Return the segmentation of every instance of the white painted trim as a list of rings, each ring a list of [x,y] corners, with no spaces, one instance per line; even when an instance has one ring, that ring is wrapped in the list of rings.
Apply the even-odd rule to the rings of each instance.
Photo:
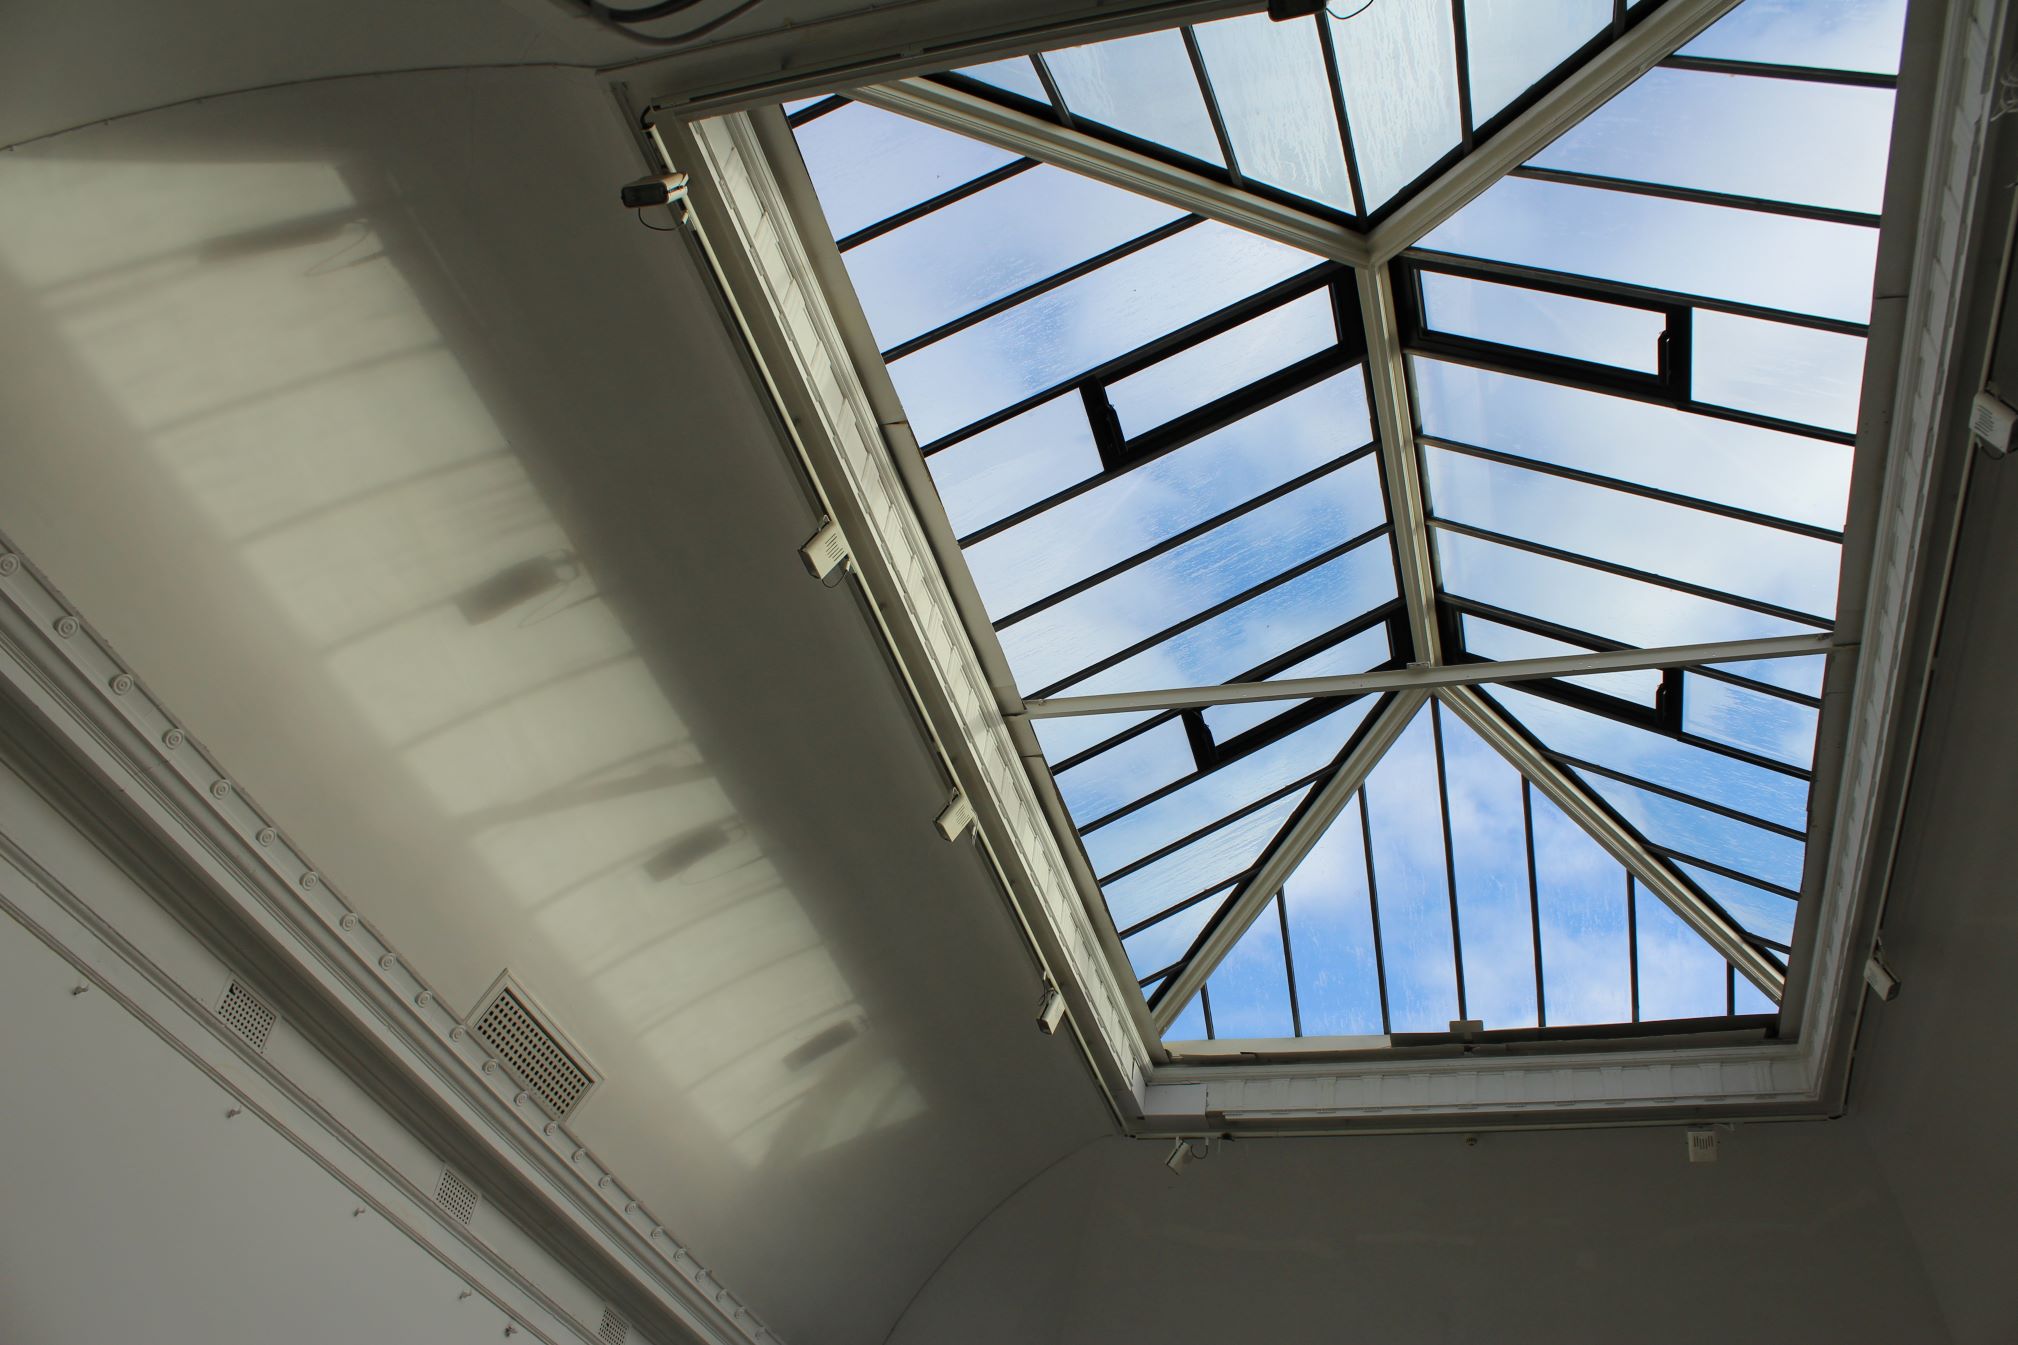
[[[1415,661],[1432,666],[1443,663],[1435,603],[1436,581],[1430,540],[1405,355],[1402,348],[1393,295],[1393,276],[1387,265],[1362,268],[1356,273],[1360,311],[1367,338],[1367,374],[1372,388],[1388,514],[1393,530],[1401,593],[1407,609]]]

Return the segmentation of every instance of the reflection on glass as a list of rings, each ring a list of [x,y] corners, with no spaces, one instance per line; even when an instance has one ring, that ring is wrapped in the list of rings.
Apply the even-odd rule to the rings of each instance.
[[[1881,208],[1894,98],[1890,90],[1660,68],[1651,71],[1529,161],[1535,166],[1652,182],[1758,199],[1876,213]]]
[[[1212,164],[1223,164],[1223,157],[1183,39],[1176,30],[1164,30],[1048,53],[1044,58],[1068,111],[1076,117],[1098,123]]]
[[[919,441],[928,444],[977,420],[1127,352],[1315,264],[1310,255],[1209,220],[1028,301],[891,364],[890,371]]]
[[[1516,286],[1488,282],[1431,271],[1419,272],[1426,325],[1435,331],[1534,350],[1555,355],[1650,373],[1659,371],[1658,343],[1667,326],[1661,313]]]
[[[1856,429],[1866,342],[1861,337],[1703,310],[1694,316],[1692,390],[1697,400],[1848,433]]]
[[[1692,673],[1684,676],[1683,731],[1806,769],[1812,766],[1819,711],[1810,706]]]
[[[1339,80],[1352,133],[1366,212],[1376,211],[1456,146],[1460,135],[1454,36],[1450,5],[1443,0],[1382,0],[1346,19],[1327,17],[1337,57]]]
[[[1559,0],[1540,6],[1529,0],[1468,0],[1463,9],[1466,31],[1473,124],[1484,124],[1605,29],[1612,19],[1612,0]]]
[[[1336,343],[1337,337],[1329,289],[1319,289],[1201,342],[1108,386],[1107,395],[1125,435],[1132,437],[1163,424]],[[1370,438],[1370,430],[1355,437],[1349,429],[1338,435],[1344,446],[1356,446]],[[1362,387],[1358,424],[1366,424]],[[1347,415],[1344,425],[1355,423]]]
[[[890,349],[1183,216],[1180,210],[1048,165],[1039,165],[850,249],[843,257],[879,347]]]
[[[1897,74],[1906,0],[1747,0],[1682,49],[1682,55]]]
[[[845,237],[1015,160],[1016,154],[898,115],[852,102],[797,127],[794,135],[835,238]]]
[[[1257,13],[1197,26],[1194,31],[1242,175],[1351,213],[1356,211],[1314,18],[1277,22]]]
[[[1207,993],[1212,1003],[1215,1038],[1238,1040],[1288,1037],[1294,1035],[1281,918],[1277,901],[1271,900],[1207,980]]]

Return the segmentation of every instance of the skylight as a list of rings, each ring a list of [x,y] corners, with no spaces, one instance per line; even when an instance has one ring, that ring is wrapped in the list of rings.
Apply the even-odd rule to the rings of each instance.
[[[798,144],[1043,754],[1079,853],[1158,1026],[1171,1042],[1749,1026],[1769,1021],[1818,870],[1808,856],[1808,807],[1856,429],[1903,0],[1749,0],[1391,260],[1365,272],[863,103],[823,99],[792,113]],[[1146,145],[1326,216],[1378,214],[1511,119],[1542,90],[1655,6],[1464,4],[1379,0],[1351,19],[1237,19],[969,69],[944,78],[1121,144]],[[1563,657],[1545,675],[1478,665]]]

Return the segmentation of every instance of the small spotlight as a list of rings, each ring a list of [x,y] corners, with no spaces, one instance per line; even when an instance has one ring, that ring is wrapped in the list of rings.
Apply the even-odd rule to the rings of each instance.
[[[1209,1141],[1202,1139],[1178,1138],[1165,1164],[1173,1174],[1179,1174],[1194,1162],[1202,1161],[1209,1154]]]
[[[1056,988],[1047,988],[1040,1004],[1037,1016],[1037,1024],[1040,1031],[1047,1035],[1056,1034],[1065,1015],[1066,1006],[1061,994]]]

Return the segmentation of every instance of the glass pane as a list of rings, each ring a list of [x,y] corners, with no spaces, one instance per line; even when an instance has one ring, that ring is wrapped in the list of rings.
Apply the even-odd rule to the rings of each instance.
[[[1680,742],[1667,736],[1563,704],[1510,686],[1492,688],[1487,692],[1548,749],[1783,826],[1805,830],[1807,818],[1807,787],[1801,779]]]
[[[1460,133],[1451,7],[1446,0],[1381,0],[1344,18],[1327,17],[1336,52],[1340,84],[1352,133],[1366,212],[1376,211],[1457,145]]]
[[[1791,947],[1797,906],[1796,902],[1783,896],[1693,865],[1682,863],[1677,866],[1744,929],[1762,938]]]
[[[1202,1005],[1202,997],[1195,996],[1172,1023],[1164,1038],[1166,1042],[1192,1042],[1208,1040]]]
[[[1692,392],[1696,400],[1850,433],[1856,429],[1866,342],[1861,337],[1700,310],[1693,317]]]
[[[957,73],[1004,91],[1024,97],[1049,107],[1049,98],[1031,60],[1027,57],[1019,57],[960,69]]]
[[[1103,468],[1081,397],[1068,392],[932,455],[926,460],[956,537],[967,535],[1098,473]]]
[[[1906,0],[1748,0],[1681,50],[1684,55],[1897,74]]]
[[[1757,660],[1706,665],[1713,669],[1805,695],[1817,697],[1821,695],[1826,666],[1826,655],[1813,655],[1767,660]]]
[[[1532,159],[1535,166],[1653,182],[1768,200],[1876,213],[1881,209],[1893,108],[1892,90],[1658,68],[1651,71]]]
[[[1427,249],[1830,318],[1864,322],[1869,316],[1877,231],[1862,226],[1797,219],[1744,210],[1529,179],[1506,178],[1496,184],[1422,241]]]
[[[1223,158],[1182,37],[1176,30],[1164,30],[1048,53],[1043,57],[1068,111],[1077,118],[1095,122],[1213,164],[1223,164]]]
[[[789,100],[781,104],[782,109],[788,117],[827,100],[827,95],[820,95],[801,99]]]
[[[849,250],[843,257],[879,347],[889,349],[1181,217],[1182,211],[1060,169],[1041,164]]]
[[[1313,19],[1277,23],[1260,14],[1199,25],[1194,30],[1233,150],[1243,175],[1347,212],[1355,213],[1330,87]]]
[[[1638,960],[1638,988],[1642,1021],[1722,1016],[1726,1010],[1726,961],[1674,913],[1659,897],[1639,886],[1635,902]]]
[[[1347,675],[1369,671],[1392,660],[1386,623],[1381,623],[1335,644],[1267,678],[1272,681],[1322,676]],[[1254,702],[1207,707],[1201,715],[1215,742],[1223,745],[1252,728],[1308,703],[1304,700]]]
[[[1574,772],[1649,841],[1655,845],[1715,863],[1793,892],[1800,890],[1805,846],[1800,842],[1591,772]]]
[[[1197,763],[1181,723],[1173,720],[1130,738],[1055,776],[1062,797],[1075,822],[1082,825],[1196,770]]]
[[[1071,758],[1137,724],[1154,717],[1154,712],[1145,711],[1125,714],[1108,714],[1032,720],[1032,725],[1047,761],[1056,763]]]
[[[1063,690],[1067,694],[1204,685],[1228,681],[1338,627],[1342,613],[1348,621],[1396,598],[1391,549],[1387,537],[1381,535],[1302,575]]]
[[[1464,651],[1495,661],[1519,660],[1589,652],[1586,648],[1467,614],[1461,617]],[[1571,676],[1559,680],[1652,708],[1663,676],[1659,670],[1642,669],[1613,673]]]
[[[1429,714],[1421,711],[1373,770],[1364,787],[1392,1027],[1395,1032],[1446,1032],[1458,1015],[1450,917],[1450,893],[1443,846],[1443,826]]]
[[[1329,289],[1320,289],[1179,352],[1108,386],[1105,392],[1125,435],[1132,437],[1170,421],[1336,343],[1337,335]],[[1342,433],[1347,448],[1370,440],[1361,385],[1358,423],[1364,431],[1356,439]],[[1364,381],[1355,373],[1351,381],[1360,386]]]
[[[1709,641],[1814,633],[1811,627],[1485,541],[1440,531],[1435,537],[1435,549],[1444,586],[1450,593],[1558,625],[1584,629],[1603,639],[1642,648]]]
[[[892,363],[889,370],[920,442],[926,445],[988,414],[1077,375],[1313,265],[1316,259],[1305,253],[1209,220]]]
[[[1216,1039],[1286,1038],[1293,1035],[1280,912],[1277,903],[1271,900],[1213,973],[1206,986],[1212,1005]]]
[[[840,239],[1015,160],[1016,154],[898,115],[852,102],[796,128],[795,136],[833,235]]]
[[[1081,838],[1096,874],[1106,875],[1332,764],[1363,721],[1372,703],[1370,698],[1347,706],[1271,744],[1225,764],[1153,802],[1110,823],[1086,830]],[[1143,797],[1152,787],[1147,784],[1127,792],[1129,799]],[[1181,732],[1181,724],[1168,726]]]
[[[1136,974],[1140,976],[1172,966],[1182,959],[1206,924],[1231,896],[1233,888],[1226,888],[1170,915],[1125,940],[1124,949]]]
[[[1532,792],[1537,901],[1540,920],[1545,1020],[1549,1026],[1631,1022],[1631,977],[1626,912],[1626,872],[1582,828],[1571,822],[1539,789]]]
[[[1432,271],[1419,273],[1426,326],[1435,331],[1648,373],[1659,370],[1659,341],[1667,326],[1661,313],[1521,287],[1471,279]]]
[[[1365,428],[1363,382],[1356,372],[1335,378],[1261,410],[1218,431],[1133,468],[967,549],[967,560],[990,612],[999,618],[1129,558],[1158,543],[1336,459],[1363,441],[1347,438]],[[1380,491],[1375,463],[1369,458],[1339,469],[1332,476],[1351,478],[1345,489],[1364,498],[1371,509]],[[1380,517],[1361,511],[1369,527]]]
[[[1458,903],[1468,1014],[1490,1029],[1533,1026],[1536,1022],[1532,916],[1528,890],[1521,775],[1455,715],[1440,713],[1452,844],[1453,879]]]
[[[1778,1007],[1743,976],[1735,976],[1731,1010],[1734,1015],[1778,1014]]]
[[[1191,896],[1216,886],[1250,870],[1309,791],[1305,789],[1227,824],[1179,850],[1102,887],[1116,929],[1127,928]]]
[[[1612,17],[1612,0],[1559,0],[1540,6],[1529,0],[1467,0],[1464,11],[1467,39],[1471,108],[1474,126],[1488,121],[1608,26]]]
[[[1427,483],[1435,516],[1568,550],[1578,554],[1810,614],[1825,624],[1835,609],[1840,549],[1833,543],[1432,447],[1423,449]]]
[[[1683,731],[1807,769],[1812,766],[1818,721],[1816,708],[1692,673],[1684,675]]]
[[[1376,1035],[1382,1033],[1378,969],[1367,892],[1366,865],[1360,813],[1356,801],[1341,812],[1300,864],[1285,889],[1299,1010],[1306,1036]]]
[[[1317,480],[1003,630],[1001,642],[1022,687],[1040,688],[1271,578],[1381,522],[1383,507],[1370,457]],[[990,583],[1010,583],[1009,576],[990,569],[976,574],[991,611],[1007,610],[1007,605]]]
[[[1849,448],[1799,435],[1738,425],[1649,403],[1416,357],[1410,364],[1425,433],[1826,528],[1841,528],[1845,513],[1852,456]]]

